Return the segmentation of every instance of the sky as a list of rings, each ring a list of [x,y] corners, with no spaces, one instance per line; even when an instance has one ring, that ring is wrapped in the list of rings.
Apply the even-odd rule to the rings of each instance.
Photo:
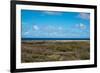
[[[78,12],[60,12],[56,11],[58,12],[54,11],[44,11],[28,10],[21,10],[21,36],[23,38],[90,38],[90,13]]]

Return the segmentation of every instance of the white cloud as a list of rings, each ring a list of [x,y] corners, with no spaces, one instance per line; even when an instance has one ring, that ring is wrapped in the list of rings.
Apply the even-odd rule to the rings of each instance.
[[[60,30],[64,29],[62,27],[58,27],[59,31]]]
[[[63,13],[59,12],[50,11],[46,11],[43,13],[50,15],[61,15]]]
[[[31,32],[27,31],[26,32],[25,31],[23,35],[27,35]]]
[[[82,23],[78,23],[80,24],[76,24],[76,28],[78,28],[84,30],[82,29],[86,29],[86,25]]]
[[[78,27],[78,28],[82,29],[86,29],[86,25],[82,23],[81,23],[77,25]]]
[[[39,30],[39,27],[37,25],[33,25],[33,30]]]
[[[90,19],[90,14],[88,13],[79,13],[78,17],[84,19]]]
[[[80,27],[81,29],[85,29],[86,27],[84,24],[80,23]]]

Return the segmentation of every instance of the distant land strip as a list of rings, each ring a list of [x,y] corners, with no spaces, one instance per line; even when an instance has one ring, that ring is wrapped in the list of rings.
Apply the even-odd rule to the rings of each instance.
[[[90,38],[21,38],[21,40],[90,40]]]

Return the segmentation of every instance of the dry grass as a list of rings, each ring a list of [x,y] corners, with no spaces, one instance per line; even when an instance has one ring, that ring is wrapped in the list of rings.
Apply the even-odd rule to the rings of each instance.
[[[39,62],[54,61],[61,61],[76,60],[85,60],[90,59],[90,45],[89,41],[47,41],[49,40],[45,41],[41,41],[37,40],[38,41],[22,41],[21,48],[21,61],[22,63],[27,62]]]

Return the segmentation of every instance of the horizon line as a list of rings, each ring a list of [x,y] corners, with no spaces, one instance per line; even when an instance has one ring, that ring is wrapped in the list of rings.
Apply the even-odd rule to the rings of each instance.
[[[20,38],[23,40],[90,40],[90,38]]]

